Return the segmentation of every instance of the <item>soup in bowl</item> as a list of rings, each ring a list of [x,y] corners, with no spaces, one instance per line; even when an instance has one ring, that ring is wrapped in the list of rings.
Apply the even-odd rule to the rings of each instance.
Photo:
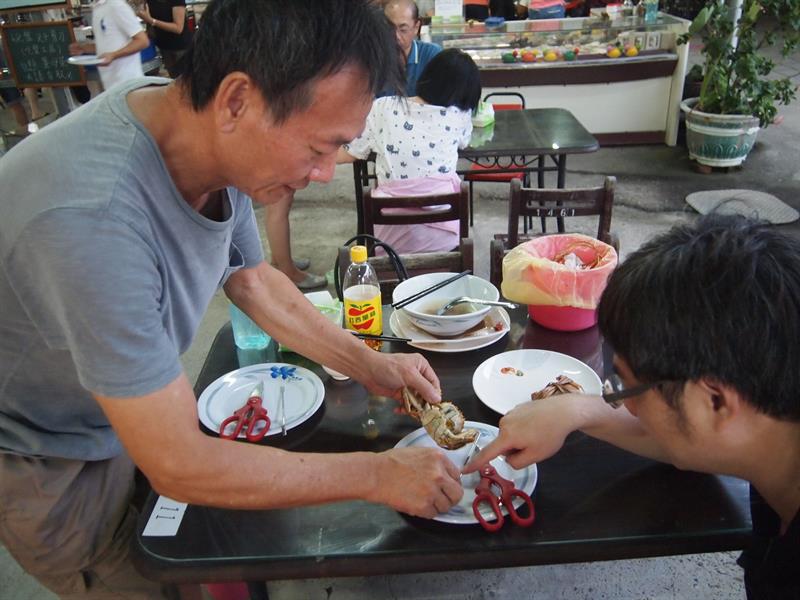
[[[465,303],[454,306],[441,316],[435,313],[453,299],[464,296],[481,300],[498,301],[500,292],[489,281],[473,275],[467,275],[407,305],[401,309],[414,325],[434,335],[450,337],[463,333],[480,323],[492,307],[486,305]],[[457,273],[428,273],[407,279],[399,284],[394,290],[392,300],[394,304],[453,276]]]

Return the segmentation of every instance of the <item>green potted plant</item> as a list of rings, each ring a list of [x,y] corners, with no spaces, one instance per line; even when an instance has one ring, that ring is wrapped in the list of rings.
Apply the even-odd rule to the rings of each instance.
[[[686,44],[693,35],[699,34],[703,44],[702,53],[705,59],[699,97],[687,99],[680,105],[686,116],[688,150],[691,157],[701,164],[711,166],[735,166],[743,162],[753,145],[759,128],[768,126],[775,119],[778,104],[787,104],[797,96],[795,86],[789,78],[771,78],[770,74],[775,66],[775,62],[763,53],[762,49],[779,41],[783,44],[782,55],[787,56],[800,43],[800,0],[739,0],[742,15],[736,20],[737,9],[721,0],[708,0],[679,42]]]

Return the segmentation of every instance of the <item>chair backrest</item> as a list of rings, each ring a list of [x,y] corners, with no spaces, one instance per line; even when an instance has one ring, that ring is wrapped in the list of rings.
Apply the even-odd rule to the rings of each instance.
[[[612,245],[616,244],[610,230],[616,180],[615,177],[607,176],[603,186],[590,188],[556,189],[524,188],[519,180],[512,180],[511,186],[508,222],[508,248],[512,248],[519,244],[519,218],[547,218],[566,219],[572,217],[597,215],[599,218],[597,238]]]
[[[399,256],[410,276],[431,272],[461,272],[468,269],[474,271],[474,252],[473,241],[468,238],[462,238],[458,250],[447,252],[439,252],[412,254],[403,254]],[[368,259],[378,275],[384,304],[391,302],[392,292],[400,281],[394,268],[388,256],[381,256]],[[340,281],[344,280],[344,275],[350,262],[350,247],[344,246],[339,248],[339,269]]]
[[[410,225],[459,220],[459,238],[468,238],[468,185],[462,182],[459,192],[448,194],[425,196],[373,198],[371,189],[364,189],[363,196],[364,233],[374,235],[374,225],[378,224],[387,225]],[[413,209],[419,212],[398,214],[385,210],[394,208]]]
[[[376,181],[375,168],[376,153],[373,152],[368,155],[366,159],[358,159],[353,162],[354,174],[354,178],[357,191],[358,190],[364,187],[371,187],[372,183]]]
[[[485,96],[483,100],[485,102],[489,102],[490,98],[512,98],[517,100],[517,102],[507,102],[499,103],[491,102],[492,105],[495,111],[500,110],[523,110],[526,108],[525,99],[523,95],[517,92],[493,92]]]

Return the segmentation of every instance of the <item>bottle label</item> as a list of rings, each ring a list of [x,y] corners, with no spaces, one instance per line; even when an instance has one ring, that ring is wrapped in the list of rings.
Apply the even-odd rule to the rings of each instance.
[[[378,335],[382,334],[382,316],[381,295],[379,293],[372,298],[363,300],[352,300],[346,297],[344,303],[345,309],[346,327],[357,332]]]

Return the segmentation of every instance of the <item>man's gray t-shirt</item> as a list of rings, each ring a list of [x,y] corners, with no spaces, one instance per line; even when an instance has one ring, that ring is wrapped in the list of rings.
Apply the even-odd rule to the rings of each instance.
[[[163,85],[167,80],[141,79],[116,87],[27,139],[0,160],[0,269],[0,451],[26,455],[101,460],[118,454],[122,447],[90,392],[121,398],[154,392],[174,380],[181,372],[179,357],[189,346],[211,298],[233,269],[256,266],[264,257],[250,198],[229,188],[226,218],[222,223],[205,218],[191,208],[176,189],[153,138],[131,113],[125,98],[130,90],[147,85]]]

